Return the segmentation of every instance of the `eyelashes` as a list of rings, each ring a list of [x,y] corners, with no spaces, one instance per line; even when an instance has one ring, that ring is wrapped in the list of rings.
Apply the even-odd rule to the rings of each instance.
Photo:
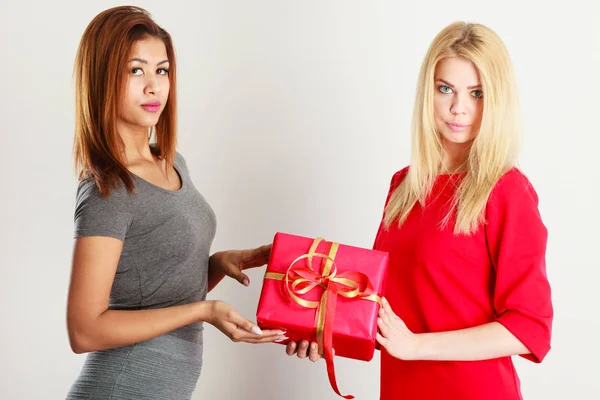
[[[132,75],[139,76],[143,74],[144,73],[143,69],[138,67],[135,67],[131,69],[130,72]],[[168,75],[169,71],[169,69],[167,68],[158,68],[155,72],[159,75]]]
[[[439,84],[437,88],[440,93],[445,94],[449,94],[454,93],[453,89],[447,85],[443,84]],[[472,96],[476,98],[482,98],[483,96],[483,91],[476,89],[478,90],[473,90],[471,93]]]

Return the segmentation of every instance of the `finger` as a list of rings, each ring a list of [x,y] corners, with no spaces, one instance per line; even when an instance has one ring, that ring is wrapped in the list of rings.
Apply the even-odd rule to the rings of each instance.
[[[245,342],[256,344],[271,343],[275,343],[287,340],[290,338],[286,336],[276,335],[277,336],[272,336],[257,338],[259,339],[252,338],[248,338]]]
[[[267,263],[269,259],[272,245],[263,245],[263,246],[256,248],[244,253],[242,261],[244,269],[248,268],[252,268],[261,266]]]
[[[249,320],[244,318],[235,311],[231,311],[229,321],[233,323],[240,329],[247,332],[259,337],[263,334],[262,330],[255,324]]]
[[[284,341],[290,338],[284,335],[283,335],[278,331],[276,331],[267,335],[264,330],[262,335],[253,334],[240,329],[233,332],[232,338],[236,343],[241,341],[251,343],[262,343],[279,342]]]
[[[308,341],[304,341],[306,340],[302,341],[301,341],[298,348],[297,355],[299,358],[303,359],[307,357],[307,353],[309,344]]]
[[[390,305],[388,301],[384,296],[382,299],[382,301],[384,312],[384,313],[389,315],[391,317],[396,317],[396,315]]]
[[[296,353],[297,349],[297,343],[293,341],[289,343],[288,343],[286,347],[286,354],[289,356],[291,356]]]
[[[232,339],[236,342],[259,343],[267,343],[287,340],[289,338],[283,334],[281,334],[281,331],[263,331],[263,335],[257,335],[250,333],[240,329],[238,329],[233,332]]]
[[[378,327],[383,337],[388,337],[390,332],[390,329],[388,325],[382,318],[378,318]]]
[[[387,347],[389,343],[389,340],[385,338],[378,333],[377,332],[376,339],[379,344],[387,350]]]
[[[318,351],[318,347],[317,343],[314,343],[314,342],[310,344],[309,357],[310,361],[314,362],[318,361],[321,357]]]
[[[391,324],[391,315],[388,311],[387,313],[384,308],[380,308],[379,317],[381,319],[387,324]]]
[[[262,336],[285,336],[286,332],[285,330],[275,330],[277,329],[269,330],[263,329],[262,332]]]
[[[404,330],[408,329],[406,325],[402,319],[397,315],[393,311],[387,300],[383,297],[382,302],[385,308],[381,309],[382,313],[382,318],[388,325],[397,327],[399,329]]]
[[[264,245],[259,248],[259,251],[260,249],[262,259],[265,260],[265,264],[269,260],[272,249],[272,244],[267,244],[269,245]]]

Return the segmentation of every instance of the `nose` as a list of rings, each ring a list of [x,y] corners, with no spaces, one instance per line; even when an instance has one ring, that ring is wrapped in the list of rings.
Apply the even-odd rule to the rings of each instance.
[[[160,87],[158,80],[156,76],[152,74],[147,74],[146,77],[145,94],[150,95],[155,95],[159,94],[161,90]]]
[[[450,112],[455,115],[465,114],[466,112],[466,102],[462,97],[457,95],[453,97],[453,100],[451,104]]]

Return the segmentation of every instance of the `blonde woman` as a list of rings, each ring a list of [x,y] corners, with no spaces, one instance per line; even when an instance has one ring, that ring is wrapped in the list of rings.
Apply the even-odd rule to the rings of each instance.
[[[393,175],[383,217],[374,245],[375,249],[389,252],[391,261],[389,279],[380,316],[378,341],[381,346],[381,399],[451,399],[462,400],[521,399],[520,384],[510,356],[519,355],[534,362],[541,362],[549,350],[553,315],[551,292],[545,269],[547,231],[538,212],[538,197],[530,182],[516,166],[519,129],[519,111],[513,71],[507,50],[499,37],[491,29],[479,24],[454,23],[440,32],[431,45],[422,65],[414,111],[411,165]],[[287,352],[316,360],[319,356],[304,343],[288,343]]]

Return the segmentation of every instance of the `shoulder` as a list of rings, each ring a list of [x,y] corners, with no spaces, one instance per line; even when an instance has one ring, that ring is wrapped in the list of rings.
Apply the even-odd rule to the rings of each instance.
[[[175,167],[180,171],[185,173],[186,175],[188,172],[188,165],[185,158],[181,152],[177,151],[175,154],[175,157],[173,161]]]
[[[94,179],[90,177],[79,180],[76,196],[76,208],[95,206],[105,207],[129,205],[131,196],[130,195],[122,184],[112,189],[109,196],[106,197],[101,194],[97,185]]]
[[[493,188],[490,194],[490,202],[504,202],[508,201],[513,202],[518,202],[525,201],[537,204],[539,199],[537,193],[532,184],[525,174],[519,169],[515,167],[509,170],[501,177]]]
[[[112,189],[110,195],[105,197],[100,192],[93,178],[85,178],[80,181],[78,186],[76,204],[74,215],[75,231],[75,238],[87,236],[109,236],[124,241],[127,235],[127,231],[133,222],[134,216],[131,203],[131,196],[124,186],[119,187]]]
[[[402,182],[405,178],[408,173],[409,167],[408,165],[395,173],[392,177],[390,185],[391,189],[394,189],[398,187]]]
[[[537,193],[529,179],[518,168],[513,168],[505,173],[498,181],[491,191],[486,207],[486,212],[488,221],[505,221],[510,220],[516,224],[522,224],[533,219],[537,220],[541,218],[539,207],[539,199]]]
[[[177,151],[176,150],[174,161],[175,164],[182,166],[187,166],[187,162],[186,162],[185,158],[181,152]]]

